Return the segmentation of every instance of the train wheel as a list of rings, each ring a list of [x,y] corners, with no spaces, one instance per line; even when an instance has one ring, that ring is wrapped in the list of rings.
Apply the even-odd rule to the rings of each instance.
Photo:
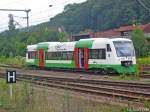
[[[101,71],[102,75],[107,75],[108,73],[109,72],[105,69],[102,69]]]
[[[98,74],[99,72],[100,71],[94,70],[94,74]]]

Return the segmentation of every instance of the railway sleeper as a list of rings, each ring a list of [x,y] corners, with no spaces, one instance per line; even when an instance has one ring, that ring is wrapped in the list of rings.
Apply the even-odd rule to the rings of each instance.
[[[48,86],[49,87],[53,87],[63,89],[74,90],[75,91],[89,94],[89,93],[93,95],[100,95],[109,97],[118,98],[132,100],[136,100],[140,101],[144,99],[145,100],[146,100],[150,101],[150,98],[148,97],[139,96],[127,95],[127,93],[123,94],[119,93],[114,93],[113,91],[107,92],[109,91],[103,91],[93,90],[85,88],[78,87],[74,87],[66,85],[59,84],[49,83],[35,82],[41,85]]]

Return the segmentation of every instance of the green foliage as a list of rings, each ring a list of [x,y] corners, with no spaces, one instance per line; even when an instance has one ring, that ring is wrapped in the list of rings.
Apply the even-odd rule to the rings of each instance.
[[[60,33],[59,34],[59,42],[66,42],[68,37],[67,33],[63,32],[62,32]]]
[[[103,104],[95,102],[91,102],[90,100],[85,100],[78,98],[76,98],[72,97],[70,92],[66,90],[63,92],[62,90],[61,93],[56,91],[50,91],[46,88],[44,88],[34,87],[36,86],[29,83],[24,82],[20,82],[17,84],[13,84],[13,98],[11,99],[9,95],[9,88],[8,84],[6,84],[5,80],[0,79],[0,108],[4,108],[8,112],[121,112],[119,111],[123,108],[121,106],[117,106],[108,104]]]
[[[145,100],[144,102],[144,106],[147,107],[148,110],[150,110],[150,101]]]
[[[148,58],[138,58],[137,60],[137,64],[142,65],[150,65],[150,57],[146,57]]]
[[[15,84],[13,84],[13,97],[11,100],[9,92],[9,85],[5,82],[7,81],[1,80],[0,81],[0,92],[1,90],[0,98],[0,102],[1,106],[0,104],[1,107],[12,111],[13,110],[15,112],[21,112],[19,111],[25,112],[26,108],[30,105],[28,101],[30,100],[30,96],[29,98],[30,92],[29,94],[30,87],[29,89],[30,85],[26,83],[21,83],[19,87]]]
[[[137,28],[138,29],[133,30],[131,40],[132,38],[133,43],[135,48],[136,56],[141,57],[147,56],[148,54],[148,44],[145,36],[143,31]]]
[[[116,76],[110,77],[108,77],[108,79],[112,80],[116,80],[119,81],[117,80],[124,81],[136,81],[140,80],[140,77],[139,76],[134,74],[128,75],[123,74],[123,75]]]
[[[25,59],[23,57],[19,56],[15,57],[11,57],[1,56],[0,59],[0,64],[4,64],[13,65],[20,67],[26,66],[25,65]]]
[[[53,18],[51,20],[49,25],[51,26],[55,26],[60,27],[58,26],[63,26],[67,32],[72,33],[78,33],[87,29],[90,29],[96,31],[105,30],[115,28],[124,25],[130,25],[134,23],[140,23],[142,24],[150,22],[150,16],[149,12],[142,7],[136,0],[87,0],[86,2],[79,4],[70,4],[65,7],[64,11]],[[150,7],[150,4],[147,3],[150,1],[144,1],[144,3],[148,6],[146,7]]]
[[[30,32],[25,32],[26,29],[16,30],[15,30],[13,25],[13,21],[11,21],[10,26],[14,29],[10,31],[6,31],[0,34],[0,55],[9,57],[10,56],[25,56],[26,46],[29,44],[35,44],[39,42],[50,41],[67,41],[68,35],[69,34],[77,33],[87,31],[98,31],[110,29],[118,27],[124,25],[130,25],[134,23],[140,23],[142,24],[150,22],[150,16],[149,12],[142,7],[136,0],[87,0],[86,2],[79,4],[70,4],[65,7],[63,12],[57,15],[53,18],[52,18],[50,22],[46,22],[35,26],[30,27]],[[61,26],[64,28],[67,33],[58,33],[57,28]],[[149,7],[149,5],[150,5],[148,0],[147,0],[143,2]],[[142,47],[143,50],[146,47]],[[139,55],[145,55],[143,53]]]
[[[60,36],[60,35],[57,30],[53,29],[44,29],[40,31],[33,31],[28,33],[26,32],[17,31],[16,29],[16,33],[12,35],[9,35],[9,31],[8,33],[7,31],[0,34],[0,56],[12,57],[13,55],[13,57],[17,56],[21,56],[25,57],[26,49],[27,45],[34,44],[39,43],[37,42],[53,41],[58,41]],[[62,36],[63,38],[63,42],[65,38],[64,39],[64,34]],[[65,36],[67,35],[65,32]]]
[[[12,14],[9,14],[9,23],[8,28],[9,26],[9,31],[13,33],[13,32],[16,28],[16,26],[14,22],[14,18]]]

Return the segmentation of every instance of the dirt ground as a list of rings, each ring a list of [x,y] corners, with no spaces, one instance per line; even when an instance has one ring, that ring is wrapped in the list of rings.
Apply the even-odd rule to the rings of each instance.
[[[0,112],[9,112],[5,110],[4,109],[0,108]]]

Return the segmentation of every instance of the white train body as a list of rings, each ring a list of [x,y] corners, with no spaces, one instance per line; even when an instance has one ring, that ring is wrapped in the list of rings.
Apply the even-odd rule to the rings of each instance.
[[[107,71],[114,71],[120,73],[135,73],[136,71],[136,60],[135,53],[132,41],[130,39],[118,38],[108,39],[110,38],[91,38],[89,39],[82,39],[78,41],[74,42],[48,42],[40,43],[35,45],[31,45],[27,46],[27,49],[26,62],[31,65],[38,66],[44,68],[44,67],[49,68],[61,68],[82,69],[88,70]],[[33,53],[33,56],[29,56],[32,55]]]

